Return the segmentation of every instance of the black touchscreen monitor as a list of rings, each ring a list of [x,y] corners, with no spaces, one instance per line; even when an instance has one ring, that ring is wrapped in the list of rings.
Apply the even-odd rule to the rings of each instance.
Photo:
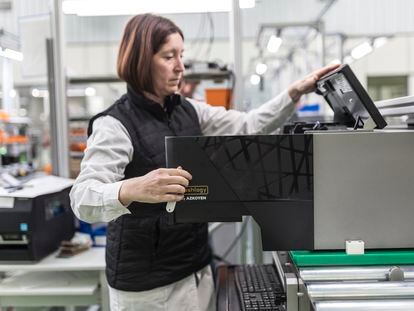
[[[370,97],[353,72],[349,65],[342,65],[337,69],[321,78],[317,82],[317,88],[316,92],[324,97],[334,112],[334,121],[340,124],[346,125],[348,127],[370,129],[376,128],[380,129],[384,128],[387,124]]]

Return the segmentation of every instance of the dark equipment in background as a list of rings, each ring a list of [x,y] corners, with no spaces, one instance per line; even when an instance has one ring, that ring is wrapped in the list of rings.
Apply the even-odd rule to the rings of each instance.
[[[14,198],[13,208],[0,208],[0,260],[5,261],[37,261],[57,250],[62,240],[69,240],[73,237],[75,230],[74,216],[70,207],[69,194],[70,187],[62,191],[38,196],[34,198]]]

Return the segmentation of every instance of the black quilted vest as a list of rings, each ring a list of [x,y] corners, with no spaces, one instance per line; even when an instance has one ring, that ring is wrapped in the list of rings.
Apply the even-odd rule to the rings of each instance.
[[[147,204],[135,202],[128,207],[132,214],[124,215],[108,223],[107,234],[106,259],[106,274],[109,285],[116,289],[127,291],[141,291],[148,290],[175,282],[188,276],[210,263],[211,253],[208,243],[207,224],[170,224],[165,208],[166,204]],[[91,134],[93,121],[100,116],[109,115],[119,120],[127,130],[131,138],[134,151],[132,160],[125,169],[125,179],[144,175],[152,170],[166,166],[164,137],[169,136],[181,136],[202,135],[196,112],[191,104],[177,94],[166,98],[165,111],[161,106],[128,88],[127,94],[123,96],[105,111],[93,117],[89,123],[88,134]]]

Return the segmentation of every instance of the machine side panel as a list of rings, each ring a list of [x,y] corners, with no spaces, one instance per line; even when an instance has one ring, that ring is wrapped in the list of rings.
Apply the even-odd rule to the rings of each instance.
[[[410,248],[414,247],[412,224],[414,217],[414,190],[413,185],[414,167],[411,162],[414,149],[414,132],[394,132],[377,131],[379,132],[343,133],[323,133],[314,135],[314,211],[315,249],[343,249],[345,240],[364,240],[366,248]]]

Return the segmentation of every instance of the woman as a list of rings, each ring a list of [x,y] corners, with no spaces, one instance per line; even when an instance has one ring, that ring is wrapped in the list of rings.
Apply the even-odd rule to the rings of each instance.
[[[77,217],[88,222],[108,222],[106,258],[106,272],[110,290],[111,310],[215,310],[214,289],[210,267],[211,253],[208,245],[206,224],[168,224],[165,209],[165,202],[182,200],[184,193],[193,176],[184,169],[165,169],[164,137],[175,135],[211,135],[268,133],[278,128],[294,111],[296,103],[302,94],[312,91],[316,80],[337,66],[326,67],[291,85],[288,90],[255,110],[246,113],[210,106],[204,103],[187,100],[176,94],[185,69],[182,60],[184,48],[182,31],[168,19],[148,14],[134,16],[127,24],[120,46],[117,65],[118,74],[127,84],[127,92],[109,108],[91,119],[88,131],[89,137],[80,173],[71,191],[71,205]]]

